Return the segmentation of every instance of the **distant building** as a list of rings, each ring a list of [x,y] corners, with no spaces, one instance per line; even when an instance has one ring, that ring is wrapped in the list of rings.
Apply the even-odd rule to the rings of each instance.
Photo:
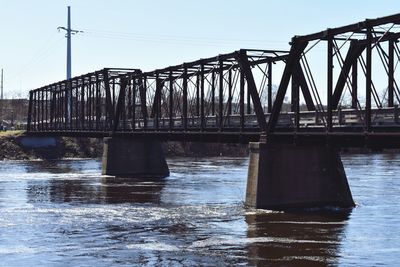
[[[29,100],[27,99],[0,99],[0,123],[8,128],[14,127],[17,129],[25,129],[27,120]]]

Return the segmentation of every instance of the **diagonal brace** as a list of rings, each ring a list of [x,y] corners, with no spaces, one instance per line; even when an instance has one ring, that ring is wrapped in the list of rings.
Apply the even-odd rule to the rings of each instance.
[[[247,56],[246,51],[244,50],[240,50],[236,55],[238,63],[246,78],[250,95],[251,96],[257,118],[258,123],[262,131],[265,132],[267,128],[266,120],[264,112],[262,108],[261,100],[260,99],[255,82],[251,69]]]
[[[274,132],[282,106],[291,76],[299,62],[301,55],[306,47],[307,47],[308,43],[307,41],[303,42],[297,42],[294,40],[287,60],[283,74],[281,80],[277,93],[275,101],[272,108],[271,114],[269,119],[267,132],[270,133]]]
[[[333,109],[337,109],[347,80],[350,72],[350,70],[354,63],[357,62],[358,57],[360,56],[366,47],[366,45],[359,44],[353,41],[351,43],[342,68],[341,72],[337,81],[332,100],[332,107]]]

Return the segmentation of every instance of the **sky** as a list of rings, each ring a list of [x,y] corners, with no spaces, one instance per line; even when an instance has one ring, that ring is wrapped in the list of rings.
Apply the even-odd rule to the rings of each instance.
[[[369,18],[375,18],[400,13],[400,2],[396,0],[337,0],[333,1],[311,0],[200,0],[107,0],[0,0],[0,68],[4,69],[4,93],[7,98],[27,97],[28,91],[64,79],[66,75],[66,44],[65,33],[56,29],[60,26],[67,26],[67,6],[71,6],[72,18],[72,29],[84,31],[72,37],[72,75],[76,76],[107,67],[128,68],[137,68],[148,71],[233,51],[244,48],[288,50],[291,37],[320,31],[325,29],[353,23]]]

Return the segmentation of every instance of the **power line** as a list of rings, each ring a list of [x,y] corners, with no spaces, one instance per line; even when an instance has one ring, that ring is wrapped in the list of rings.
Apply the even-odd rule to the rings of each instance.
[[[102,31],[87,29],[83,29],[87,37],[98,37],[107,39],[118,40],[129,40],[150,43],[177,44],[186,45],[205,46],[203,45],[209,46],[244,45],[248,45],[250,44],[259,46],[260,45],[264,45],[272,43],[283,43],[287,44],[287,41],[275,41],[259,39],[248,39],[226,38],[221,38],[209,37],[169,35],[159,34],[148,34],[132,33],[122,32],[106,31]]]

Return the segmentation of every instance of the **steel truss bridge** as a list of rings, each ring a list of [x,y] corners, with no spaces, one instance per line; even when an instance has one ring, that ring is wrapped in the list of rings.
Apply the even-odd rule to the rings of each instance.
[[[400,50],[398,42],[400,35],[400,13],[390,16],[362,21],[358,23],[292,38],[290,51],[242,49],[231,53],[146,72],[136,69],[105,69],[48,85],[30,92],[28,124],[28,133],[35,135],[86,136],[91,137],[121,136],[162,140],[201,141],[208,142],[242,142],[257,141],[264,135],[269,141],[287,142],[298,144],[326,144],[344,146],[400,147],[400,112],[398,106],[400,102],[399,75]]]

